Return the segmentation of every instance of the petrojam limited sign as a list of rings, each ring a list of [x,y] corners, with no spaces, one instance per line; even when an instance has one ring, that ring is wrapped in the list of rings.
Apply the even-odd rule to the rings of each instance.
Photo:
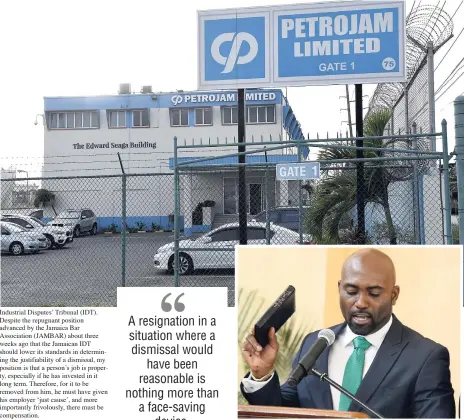
[[[356,83],[404,82],[406,78],[405,69],[405,11],[404,0],[381,2],[369,1],[335,2],[207,11],[198,13],[199,37],[199,88],[224,89],[234,87],[271,87]]]
[[[173,95],[171,98],[172,105],[206,103],[237,102],[237,93],[209,93],[207,94],[195,94]],[[246,92],[246,102],[260,101],[267,102],[276,101],[277,97],[276,92]]]

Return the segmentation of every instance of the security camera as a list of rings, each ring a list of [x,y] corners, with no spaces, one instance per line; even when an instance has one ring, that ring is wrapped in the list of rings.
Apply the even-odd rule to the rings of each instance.
[[[38,124],[37,119],[34,123],[34,125],[37,125]]]

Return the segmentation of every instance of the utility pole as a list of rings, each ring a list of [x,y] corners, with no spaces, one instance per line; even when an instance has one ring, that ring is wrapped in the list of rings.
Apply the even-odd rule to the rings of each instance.
[[[346,109],[342,108],[340,109],[342,110],[346,110],[348,114],[348,121],[342,121],[343,123],[347,123],[349,127],[349,134],[350,138],[354,138],[353,131],[353,126],[357,124],[352,122],[351,109],[351,103],[355,102],[355,100],[350,100],[349,90],[349,86],[347,83],[345,86],[346,92],[346,96],[339,96],[339,98],[346,98],[347,107]],[[368,97],[368,95],[364,95],[361,97]],[[367,107],[362,109],[368,109],[368,107]]]
[[[239,241],[240,245],[247,245],[247,217],[246,194],[246,183],[245,166],[246,159],[245,155],[238,155],[238,161],[240,165],[238,169],[239,191],[238,190],[239,200]],[[245,89],[238,89],[238,144],[239,142],[238,151],[240,153],[245,153],[246,149],[244,144],[245,142],[246,119],[245,114],[246,110],[245,105]]]
[[[364,159],[364,154],[363,149],[356,149],[356,158],[359,159],[356,165],[357,169],[356,173],[357,175],[356,199],[357,203],[357,219],[358,237],[361,244],[365,244],[365,196],[364,173],[364,162],[360,159]],[[363,89],[362,84],[356,84],[355,87],[356,122],[357,138],[361,138],[364,136],[363,131],[363,96],[362,91]],[[356,148],[363,148],[363,140],[356,140]]]
[[[349,89],[348,84],[345,85],[346,91],[346,98],[347,104],[348,120],[350,137],[353,138],[353,131],[352,126],[351,111],[349,95]]]

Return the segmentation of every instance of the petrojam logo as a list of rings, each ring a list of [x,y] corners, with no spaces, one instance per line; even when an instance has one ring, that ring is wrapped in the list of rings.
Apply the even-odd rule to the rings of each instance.
[[[173,97],[172,95],[171,102],[174,104],[172,105],[177,105],[183,102],[183,97],[180,95],[174,95]]]
[[[250,63],[258,55],[258,43],[255,37],[249,33],[245,32],[236,33],[224,33],[215,38],[211,46],[211,55],[216,62],[225,66],[221,73],[226,74],[232,72],[236,65],[241,65]],[[232,42],[227,58],[223,56],[220,51],[221,45],[226,42]],[[240,56],[240,50],[243,43],[247,43],[249,47],[249,51],[244,55]]]

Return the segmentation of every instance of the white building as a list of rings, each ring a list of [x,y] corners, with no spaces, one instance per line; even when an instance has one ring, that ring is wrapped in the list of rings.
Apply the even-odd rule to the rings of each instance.
[[[224,146],[237,141],[237,91],[152,93],[150,86],[144,86],[141,93],[131,93],[130,85],[122,84],[118,95],[83,97],[44,97],[45,121],[44,148],[44,177],[70,177],[66,179],[45,180],[43,186],[56,194],[55,209],[91,207],[99,217],[100,229],[113,224],[120,227],[121,209],[121,182],[119,178],[98,178],[76,179],[71,177],[121,175],[118,151],[126,174],[139,174],[155,173],[164,175],[129,178],[127,189],[127,213],[129,226],[142,222],[146,228],[155,224],[171,230],[174,208],[173,157],[175,135],[179,144],[197,145],[218,144],[222,147],[185,149],[179,150],[179,160],[234,154],[238,148]],[[186,233],[210,229],[215,217],[223,215],[235,216],[238,212],[238,195],[236,170],[219,172],[213,169],[194,175],[181,177],[181,213],[184,219]],[[246,142],[277,141],[288,139],[299,140],[304,138],[301,128],[281,90],[246,90]],[[247,206],[249,214],[255,214],[262,210],[265,202],[263,171],[247,171]],[[283,186],[273,182],[268,197],[269,205],[288,204],[292,195],[296,192],[296,183]],[[295,150],[268,151],[267,160],[275,162],[297,161]],[[214,208],[203,211],[203,222],[192,227],[192,212],[202,201],[215,201]],[[263,153],[247,157],[247,162],[264,161],[265,157]],[[232,163],[234,159],[226,158],[205,163]],[[307,156],[306,148],[302,155]]]

